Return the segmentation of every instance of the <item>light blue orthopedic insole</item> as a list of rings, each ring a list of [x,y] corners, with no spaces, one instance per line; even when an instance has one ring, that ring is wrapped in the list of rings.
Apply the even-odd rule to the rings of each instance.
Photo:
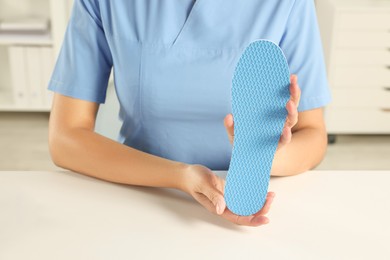
[[[236,66],[232,82],[232,111],[234,122],[234,138],[232,155],[226,181],[224,197],[228,208],[235,214],[245,216],[251,215],[259,211],[263,206],[266,199],[273,159],[285,122],[287,114],[286,105],[289,99],[290,72],[286,59],[281,49],[275,44],[266,40],[257,40],[249,44],[242,54]]]

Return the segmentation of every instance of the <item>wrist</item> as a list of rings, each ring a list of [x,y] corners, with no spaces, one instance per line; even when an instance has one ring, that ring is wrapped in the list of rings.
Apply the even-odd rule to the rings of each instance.
[[[179,162],[176,169],[177,174],[175,175],[178,177],[176,177],[172,186],[176,189],[177,189],[186,193],[189,193],[188,182],[189,184],[188,178],[190,170],[191,172],[192,165],[190,164],[181,163]]]

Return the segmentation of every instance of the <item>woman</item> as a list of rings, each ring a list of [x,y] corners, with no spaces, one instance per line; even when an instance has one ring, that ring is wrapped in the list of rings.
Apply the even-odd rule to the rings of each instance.
[[[224,170],[228,169],[234,133],[230,99],[231,80],[235,66],[244,48],[253,40],[263,38],[278,43],[285,53],[292,73],[299,75],[302,94],[295,75],[291,77],[291,99],[287,104],[288,116],[273,163],[272,175],[283,176],[297,174],[312,168],[321,161],[325,153],[327,141],[322,109],[330,100],[313,1],[305,0],[277,0],[273,1],[257,0],[236,1],[216,0],[160,0],[76,0],[60,54],[48,88],[55,92],[50,121],[49,143],[52,159],[56,165],[87,175],[113,182],[145,186],[177,188],[191,195],[208,210],[240,225],[257,226],[268,223],[267,213],[275,194],[268,194],[266,203],[262,210],[252,216],[242,217],[235,215],[227,209],[223,196],[224,181],[209,170]],[[104,103],[108,79],[113,66],[116,90],[121,107],[120,116],[123,123],[117,143],[94,132],[95,119],[100,103]]]

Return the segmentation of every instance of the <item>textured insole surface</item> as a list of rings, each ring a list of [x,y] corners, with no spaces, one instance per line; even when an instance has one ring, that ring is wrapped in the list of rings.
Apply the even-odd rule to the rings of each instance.
[[[271,168],[275,152],[283,129],[287,114],[286,105],[289,99],[290,73],[286,59],[281,49],[274,43],[264,40],[259,40],[250,43],[243,52],[236,66],[232,82],[232,112],[234,120],[234,139],[232,155],[228,173],[226,178],[225,195],[226,205],[233,213],[244,216],[250,215],[259,211],[264,205],[268,189]]]

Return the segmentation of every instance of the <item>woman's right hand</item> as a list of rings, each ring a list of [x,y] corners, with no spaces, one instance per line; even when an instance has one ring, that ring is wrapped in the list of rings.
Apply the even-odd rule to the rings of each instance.
[[[221,178],[213,173],[210,169],[201,165],[190,165],[185,172],[184,181],[182,189],[185,192],[189,194],[209,211],[222,217],[235,224],[249,226],[258,226],[269,223],[269,219],[265,216],[269,210],[275,195],[272,191],[267,194],[266,201],[263,208],[255,214],[250,216],[240,216],[233,213],[227,208],[224,198],[224,193],[225,181]]]

